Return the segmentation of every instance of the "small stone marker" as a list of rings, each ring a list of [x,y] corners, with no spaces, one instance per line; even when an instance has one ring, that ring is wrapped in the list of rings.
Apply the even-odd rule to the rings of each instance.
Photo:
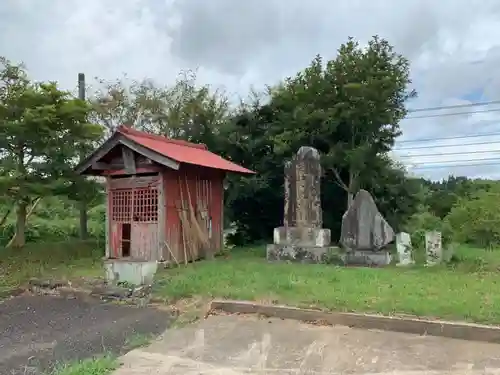
[[[459,246],[455,243],[451,243],[443,249],[443,262],[446,263],[447,263],[451,262],[456,250],[456,248]]]
[[[267,259],[272,261],[283,260],[307,263],[321,263],[331,247],[329,247],[331,240],[330,230],[322,228],[322,214],[320,189],[322,172],[319,152],[313,147],[301,147],[293,159],[285,164],[284,221],[284,225],[274,229],[273,244],[267,245]]]
[[[398,257],[398,261],[397,265],[406,266],[414,264],[413,255],[413,251],[410,234],[405,232],[401,232],[396,235],[396,245]]]
[[[441,263],[443,258],[442,243],[442,236],[441,232],[435,231],[430,231],[425,234],[426,258],[426,264],[429,266],[435,265]]]

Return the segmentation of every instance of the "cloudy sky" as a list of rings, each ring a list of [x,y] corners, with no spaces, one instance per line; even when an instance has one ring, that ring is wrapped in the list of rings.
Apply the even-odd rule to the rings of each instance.
[[[200,81],[244,95],[252,85],[257,88],[276,81],[306,66],[315,54],[319,53],[328,58],[334,57],[338,47],[350,35],[364,42],[376,34],[386,38],[411,60],[414,85],[420,96],[410,104],[410,108],[427,108],[500,100],[500,0],[338,0],[259,0],[245,1],[223,0],[1,0],[0,5],[0,54],[12,60],[25,62],[34,78],[42,80],[57,80],[67,90],[75,87],[78,72],[85,72],[88,77],[117,78],[126,72],[130,78],[141,79],[147,77],[165,83],[172,82],[181,69],[192,68],[198,69]],[[500,178],[500,104],[468,107],[411,113],[402,125],[404,133],[395,152],[397,158],[412,168],[413,173],[438,178],[451,174]],[[458,165],[474,163],[466,168]]]

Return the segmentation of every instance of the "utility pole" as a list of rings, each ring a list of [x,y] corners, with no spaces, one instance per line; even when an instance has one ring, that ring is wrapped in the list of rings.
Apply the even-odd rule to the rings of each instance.
[[[80,196],[79,202],[80,236],[80,240],[86,240],[88,237],[88,228],[87,205],[86,198],[83,194],[79,194]],[[85,101],[85,73],[78,73],[78,99]],[[80,158],[83,159],[86,155],[80,155]]]

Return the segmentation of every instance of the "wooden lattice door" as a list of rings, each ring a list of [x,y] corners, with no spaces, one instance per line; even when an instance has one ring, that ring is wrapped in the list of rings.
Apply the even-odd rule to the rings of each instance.
[[[159,248],[158,223],[158,191],[156,186],[143,186],[139,187],[110,189],[111,207],[111,221],[110,225],[111,233],[111,241],[112,253],[114,257],[129,257],[137,259],[149,260],[153,260],[157,258]]]
[[[159,245],[158,226],[158,191],[156,187],[148,187],[144,188],[138,188],[134,189],[133,217],[131,232],[133,256],[137,258],[151,260],[156,259],[158,252]]]
[[[131,250],[132,246],[131,241],[131,229],[133,206],[133,189],[124,189],[113,189],[109,191],[110,199],[110,209],[111,213],[110,218],[110,234],[111,239],[110,243],[112,256],[115,258],[127,257],[131,256]]]

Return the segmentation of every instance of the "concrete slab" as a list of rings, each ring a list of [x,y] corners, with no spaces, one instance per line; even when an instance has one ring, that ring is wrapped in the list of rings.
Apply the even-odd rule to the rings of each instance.
[[[211,316],[195,325],[177,330],[168,331],[164,337],[150,346],[130,352],[122,358],[123,366],[113,375],[166,374],[218,374],[298,374],[396,374],[401,375],[440,374],[500,374],[500,345],[445,338],[381,331],[356,329],[343,326],[317,326],[290,320],[271,318],[263,319],[253,316],[228,315],[224,316]]]
[[[385,316],[381,315],[339,312],[329,312],[300,308],[289,306],[264,304],[248,301],[214,300],[209,307],[212,312],[221,312],[233,314],[258,314],[265,317],[272,317],[282,319],[290,319],[305,322],[322,322],[332,325],[340,325],[365,329],[375,329],[422,335],[430,335],[450,338],[481,341],[500,344],[500,326],[484,325],[466,322],[434,320],[410,316]]]

